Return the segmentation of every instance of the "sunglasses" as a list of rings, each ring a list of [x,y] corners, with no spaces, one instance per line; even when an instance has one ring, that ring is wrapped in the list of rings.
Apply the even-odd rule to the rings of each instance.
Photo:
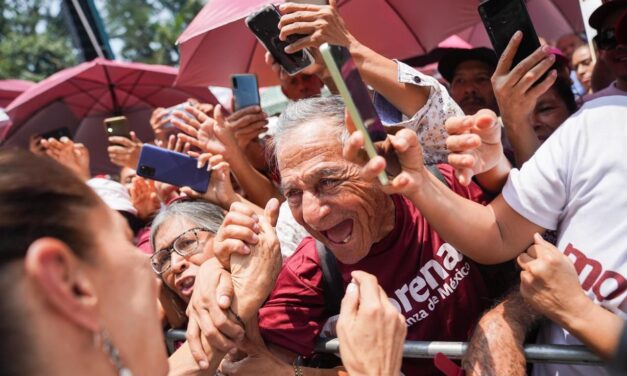
[[[611,50],[616,48],[618,44],[616,37],[615,31],[615,28],[607,29],[600,32],[593,38],[593,40],[599,50]]]

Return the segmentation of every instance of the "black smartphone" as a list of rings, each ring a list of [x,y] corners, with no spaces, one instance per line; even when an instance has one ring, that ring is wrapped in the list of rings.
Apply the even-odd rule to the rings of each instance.
[[[515,32],[519,30],[523,33],[523,38],[512,63],[512,68],[515,66],[540,47],[540,43],[534,27],[525,5],[524,0],[486,0],[479,5],[478,9],[479,13],[495,51],[500,58]]]
[[[255,74],[236,74],[231,76],[232,87],[232,91],[234,99],[234,110],[237,111],[244,108],[257,105],[260,105],[260,99],[258,87],[257,78]]]
[[[210,177],[210,172],[203,168],[197,168],[197,160],[185,154],[172,151],[148,144],[143,144],[139,160],[136,170],[138,175],[150,179],[174,185],[180,187],[187,186],[198,192],[203,193],[207,191]]]
[[[111,117],[104,120],[104,126],[108,137],[115,136],[124,137],[129,139],[131,138],[130,131],[127,119],[125,116],[119,116],[115,117]]]
[[[386,159],[390,168],[388,172],[393,176],[400,169],[398,161],[390,146],[383,145],[387,139],[387,133],[377,113],[367,88],[362,79],[350,52],[345,47],[332,45],[325,43],[319,49],[332,78],[345,103],[347,109],[358,131],[364,135],[365,143],[364,147],[370,159],[382,154]],[[388,177],[384,171],[379,177],[380,182],[385,186],[388,182]]]
[[[72,136],[70,130],[66,127],[60,127],[47,132],[42,133],[37,136],[41,138],[42,139],[46,139],[53,138],[59,140],[63,137],[68,137],[66,138],[72,139]]]
[[[273,57],[285,70],[289,75],[294,75],[313,64],[313,59],[307,48],[291,54],[285,53],[284,48],[300,39],[306,35],[295,34],[288,37],[286,41],[281,41],[279,38],[280,31],[278,27],[281,15],[275,5],[270,4],[255,12],[249,15],[245,20],[247,27],[252,31]]]

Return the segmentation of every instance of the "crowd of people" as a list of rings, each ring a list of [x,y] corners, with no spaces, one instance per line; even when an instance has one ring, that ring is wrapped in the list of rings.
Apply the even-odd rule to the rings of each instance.
[[[89,149],[67,138],[35,140],[29,150],[0,149],[0,218],[2,309],[0,371],[1,375],[298,375],[431,375],[435,374],[502,375],[605,375],[606,367],[548,363],[528,364],[523,349],[525,343],[585,345],[620,373],[627,373],[627,334],[622,334],[627,312],[627,250],[621,251],[627,228],[622,212],[627,209],[627,165],[623,153],[627,135],[627,0],[606,1],[589,18],[597,53],[579,34],[565,35],[552,46],[546,43],[515,66],[512,62],[523,37],[518,31],[500,57],[488,48],[450,50],[437,67],[444,82],[369,49],[350,33],[332,1],[327,5],[281,4],[281,38],[304,34],[287,52],[309,48],[316,62],[299,75],[289,77],[268,53],[265,59],[278,76],[290,104],[273,123],[258,105],[232,111],[191,99],[182,112],[156,108],[150,121],[155,140],[110,136],[109,160],[121,168],[117,176],[92,175]],[[382,156],[369,159],[364,152],[364,136],[355,127],[317,49],[323,42],[348,48],[365,83],[372,89],[374,105],[388,133],[387,143],[399,159],[400,170],[383,186],[377,178],[390,161]],[[211,174],[206,193],[138,176],[136,170],[144,143],[187,154]],[[408,340],[469,342],[459,371],[445,370],[431,359],[403,358],[403,343]],[[171,328],[186,330],[186,338],[172,354],[167,353],[162,333]],[[339,338],[339,354],[315,352],[318,338]]]

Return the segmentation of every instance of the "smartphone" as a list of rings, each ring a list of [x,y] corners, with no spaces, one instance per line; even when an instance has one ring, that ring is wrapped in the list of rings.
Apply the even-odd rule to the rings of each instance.
[[[72,139],[72,136],[70,130],[66,127],[60,127],[47,132],[42,133],[37,136],[41,138],[42,139],[46,139],[53,138],[59,140],[63,137],[68,137],[66,138]]]
[[[519,30],[523,33],[523,38],[512,64],[512,69],[541,46],[534,27],[525,5],[524,0],[486,0],[479,5],[478,10],[482,21],[496,53],[500,57],[509,43],[515,32]]]
[[[111,117],[104,120],[105,131],[107,132],[108,137],[114,136],[123,137],[130,139],[130,131],[127,119],[125,116],[119,116],[115,117]]]
[[[255,74],[237,74],[231,76],[233,99],[234,97],[234,110],[237,111],[244,108],[257,105],[260,105],[260,99],[258,87],[257,78]]]
[[[197,160],[185,154],[161,148],[148,144],[143,144],[139,160],[136,170],[138,175],[150,179],[174,185],[180,187],[187,186],[198,192],[203,193],[207,191],[210,177],[210,172],[203,168],[197,168]]]
[[[369,158],[373,158],[379,155],[374,143],[381,142],[385,142],[387,138],[387,132],[380,119],[371,100],[369,92],[360,75],[355,63],[346,47],[331,45],[326,43],[320,46],[320,52],[332,78],[345,103],[347,109],[357,129],[364,135],[365,143],[365,149]],[[380,182],[384,185],[388,184],[389,180],[386,173],[382,172],[379,176]]]
[[[252,31],[273,57],[285,70],[289,75],[295,75],[312,64],[314,60],[310,52],[306,49],[290,54],[285,53],[284,48],[289,45],[295,42],[306,35],[295,34],[288,37],[286,41],[281,41],[279,38],[280,31],[278,27],[281,15],[275,5],[270,4],[259,10],[249,15],[245,20],[247,27]]]

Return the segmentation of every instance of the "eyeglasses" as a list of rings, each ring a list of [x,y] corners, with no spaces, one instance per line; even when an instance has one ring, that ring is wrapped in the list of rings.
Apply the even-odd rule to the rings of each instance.
[[[170,246],[155,253],[151,256],[151,265],[153,270],[160,275],[168,271],[171,265],[171,254],[173,251],[183,257],[188,257],[194,254],[201,252],[201,243],[198,234],[201,232],[213,233],[206,228],[196,227],[197,228],[192,228],[184,232],[175,239]]]
[[[610,28],[602,31],[597,34],[593,39],[598,49],[603,50],[611,50],[617,47],[618,43],[616,37],[614,28]]]

